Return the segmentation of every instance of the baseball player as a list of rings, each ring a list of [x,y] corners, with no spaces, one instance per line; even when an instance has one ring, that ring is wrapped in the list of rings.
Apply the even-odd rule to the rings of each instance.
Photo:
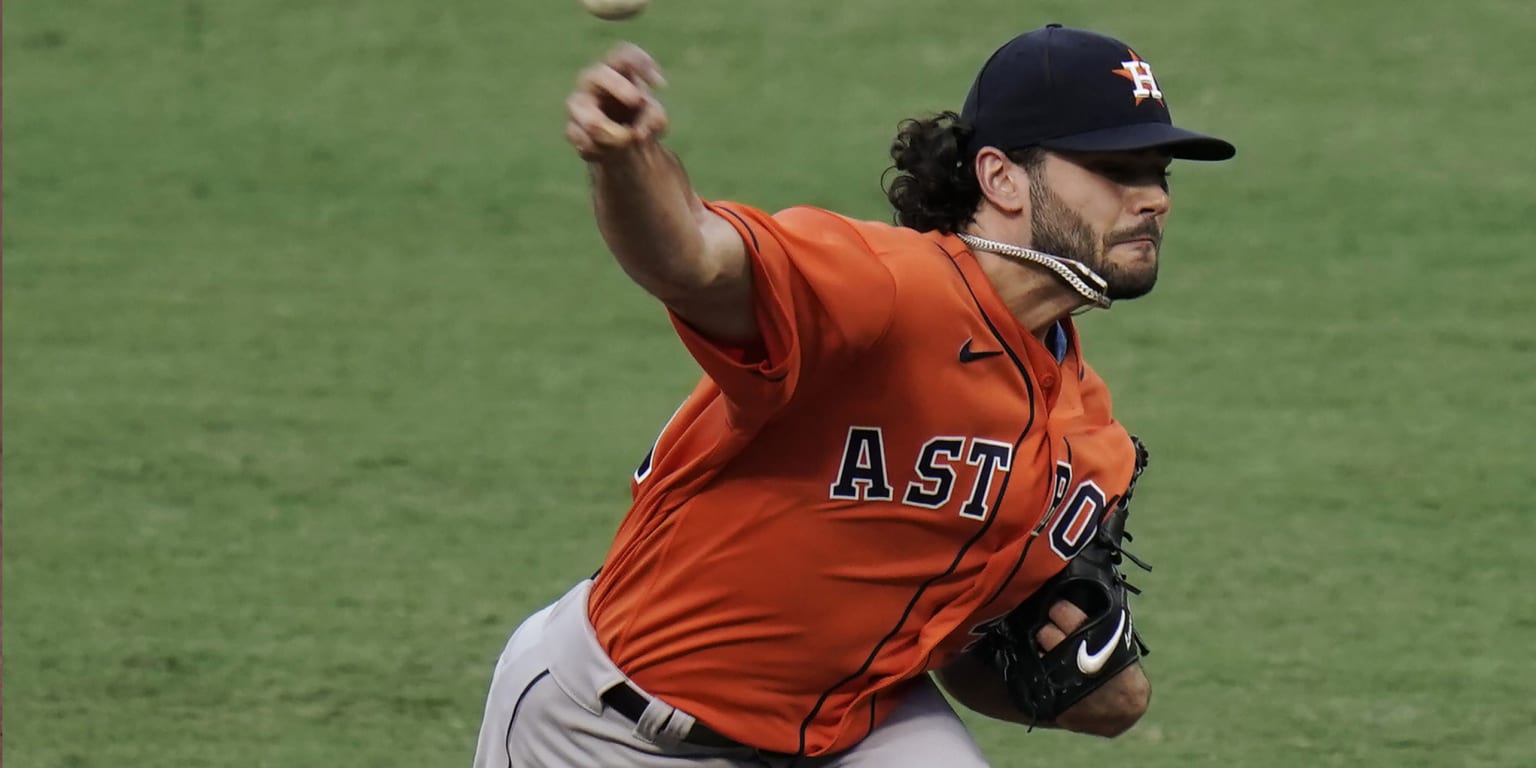
[[[598,227],[624,272],[664,305],[681,340],[705,372],[633,473],[633,503],[599,572],[518,627],[496,665],[475,760],[477,768],[549,766],[981,766],[987,763],[934,681],[968,707],[1002,720],[1111,736],[1128,729],[1145,711],[1150,693],[1119,567],[1128,497],[1147,455],[1112,414],[1107,387],[1086,362],[1071,313],[1142,295],[1153,287],[1170,200],[1166,170],[1171,159],[1222,160],[1236,152],[1228,142],[1174,127],[1153,67],[1126,44],[1096,33],[1052,25],[1017,36],[982,66],[960,112],[904,122],[891,150],[897,174],[888,187],[897,225],[863,222],[807,206],[770,214],[739,203],[702,201],[661,139],[668,120],[652,89],[663,80],[656,62],[635,46],[622,46],[582,73],[567,106],[566,137],[590,168]]]

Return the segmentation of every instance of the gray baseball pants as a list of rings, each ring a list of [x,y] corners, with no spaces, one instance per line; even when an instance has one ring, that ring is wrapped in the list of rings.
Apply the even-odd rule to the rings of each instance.
[[[586,614],[591,581],[583,581],[552,605],[530,616],[511,636],[496,666],[487,700],[474,763],[475,768],[983,768],[988,765],[966,728],[930,679],[923,677],[895,712],[855,747],[835,755],[799,758],[742,747],[703,747],[680,741],[695,722],[690,715],[646,694],[649,703],[636,723],[604,704],[602,694],[625,682],[637,689],[603,652]]]

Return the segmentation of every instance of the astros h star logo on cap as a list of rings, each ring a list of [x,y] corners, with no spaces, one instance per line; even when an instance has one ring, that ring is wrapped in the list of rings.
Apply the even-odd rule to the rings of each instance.
[[[1163,91],[1150,64],[1126,43],[1096,32],[1051,25],[1016,36],[995,51],[982,66],[970,88],[959,115],[971,128],[961,157],[974,158],[986,146],[1005,151],[1031,146],[1062,152],[1115,152],[1157,149],[1179,159],[1216,161],[1232,158],[1237,150],[1227,141],[1174,126]]]
[[[1135,98],[1135,103],[1138,107],[1144,99],[1151,98],[1167,106],[1163,99],[1163,95],[1153,74],[1150,65],[1139,57],[1133,50],[1127,49],[1130,59],[1121,63],[1121,69],[1111,70],[1116,74],[1126,78],[1132,82],[1135,87],[1132,93]]]

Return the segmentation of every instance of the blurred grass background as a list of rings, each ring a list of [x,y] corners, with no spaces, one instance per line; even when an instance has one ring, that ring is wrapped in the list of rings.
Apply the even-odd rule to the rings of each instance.
[[[882,220],[885,149],[900,118],[957,106],[984,56],[1014,33],[1054,20],[1123,37],[1154,65],[1178,121],[1238,143],[1235,164],[1177,164],[1162,284],[1150,298],[1084,320],[1088,355],[1114,389],[1119,417],[1151,444],[1155,467],[1138,493],[1137,552],[1156,564],[1137,618],[1151,642],[1155,705],[1141,726],[1114,743],[971,721],[996,766],[1536,766],[1536,584],[1530,574],[1536,312],[1533,308],[1536,95],[1529,60],[1536,8],[1522,0],[1427,4],[1298,0],[1124,4],[663,0],[632,24],[598,23],[569,1],[489,0],[56,0],[8,4],[4,14],[5,758],[14,767],[468,765],[491,663],[516,621],[595,568],[626,505],[628,473],[697,375],[657,307],[614,268],[591,225],[583,168],[561,142],[562,101],[578,69],[620,38],[647,46],[668,70],[672,139],[703,195],[774,208],[805,202]]]

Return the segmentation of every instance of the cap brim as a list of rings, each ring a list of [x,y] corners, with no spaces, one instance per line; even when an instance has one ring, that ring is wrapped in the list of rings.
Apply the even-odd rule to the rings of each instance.
[[[1233,145],[1223,140],[1163,123],[1140,123],[1104,129],[1041,141],[1039,145],[1047,149],[1070,151],[1130,151],[1148,149],[1165,149],[1175,158],[1200,161],[1222,161],[1234,157],[1237,151]]]

